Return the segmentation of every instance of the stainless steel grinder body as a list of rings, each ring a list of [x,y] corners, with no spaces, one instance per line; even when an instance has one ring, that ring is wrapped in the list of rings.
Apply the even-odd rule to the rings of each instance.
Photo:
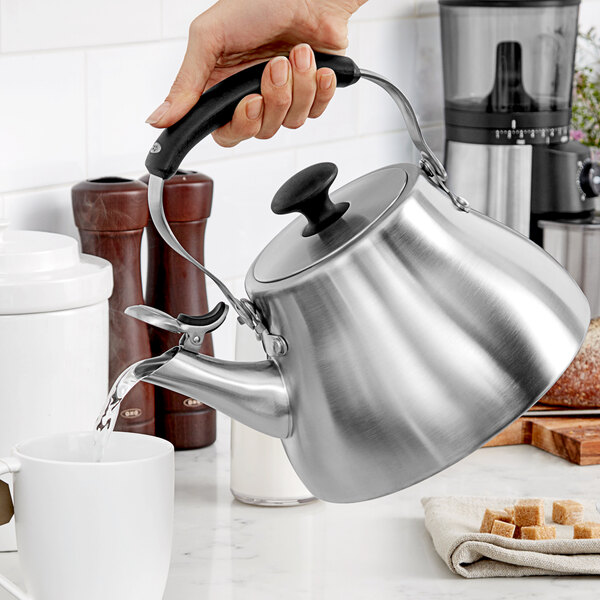
[[[592,319],[600,317],[600,217],[591,217],[586,219],[581,219],[542,221],[539,224],[543,231],[543,247],[552,256],[571,274],[586,296],[589,301]]]
[[[440,0],[442,43],[443,49],[446,138],[445,162],[451,188],[467,199],[474,208],[531,238],[541,245],[541,232],[536,224],[540,217],[553,218],[557,215],[586,215],[592,211],[597,190],[591,189],[587,174],[591,161],[589,149],[581,144],[569,141],[569,125],[571,114],[571,92],[575,52],[579,0],[516,0],[508,5],[505,0]]]

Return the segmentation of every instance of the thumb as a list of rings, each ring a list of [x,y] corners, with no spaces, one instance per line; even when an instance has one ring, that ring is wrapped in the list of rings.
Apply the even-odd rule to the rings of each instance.
[[[216,64],[218,53],[214,51],[216,39],[196,19],[191,25],[187,48],[182,65],[165,100],[145,121],[156,128],[165,128],[180,120],[198,101]]]

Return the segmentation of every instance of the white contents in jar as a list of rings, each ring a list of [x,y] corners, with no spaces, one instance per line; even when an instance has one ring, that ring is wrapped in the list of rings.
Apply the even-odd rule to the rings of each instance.
[[[238,422],[232,420],[231,435],[231,475],[230,486],[232,494],[239,500],[251,504],[267,506],[281,506],[301,504],[315,499],[298,477],[292,467],[286,454],[281,440],[256,431]],[[238,325],[236,337],[236,361],[258,361],[266,358],[260,342],[256,340],[254,333],[247,327]]]

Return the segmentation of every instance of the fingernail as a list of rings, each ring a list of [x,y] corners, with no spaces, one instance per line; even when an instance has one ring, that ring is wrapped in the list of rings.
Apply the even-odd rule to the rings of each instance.
[[[146,119],[146,123],[153,125],[159,121],[169,109],[171,105],[170,101],[165,101]]]
[[[299,46],[295,49],[293,53],[293,57],[294,63],[297,69],[302,72],[306,71],[310,68],[311,64],[311,50],[309,46],[305,44]]]
[[[283,57],[279,57],[271,60],[271,78],[272,82],[275,86],[280,87],[284,86],[287,82],[289,77],[289,64],[287,59]]]
[[[250,120],[254,120],[258,119],[261,114],[263,105],[263,101],[262,97],[257,97],[247,102],[246,108],[246,115]]]
[[[334,79],[334,75],[331,73],[326,73],[322,75],[320,79],[319,86],[321,90],[325,91],[330,89],[333,83]]]

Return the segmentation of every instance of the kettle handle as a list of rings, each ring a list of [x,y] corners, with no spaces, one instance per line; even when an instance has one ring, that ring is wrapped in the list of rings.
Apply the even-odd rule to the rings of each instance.
[[[145,164],[149,172],[166,180],[174,175],[185,157],[194,146],[211,133],[231,120],[238,104],[247,94],[260,93],[262,74],[268,62],[264,62],[243,70],[222,81],[203,93],[193,108],[179,121],[163,131],[150,150]],[[357,65],[348,57],[314,52],[317,68],[329,67],[336,73],[337,87],[346,87],[355,83],[361,78],[361,72]]]
[[[231,120],[238,103],[249,94],[260,93],[262,74],[268,62],[264,62],[243,70],[222,81],[203,93],[198,101],[184,117],[162,132],[149,151],[145,164],[150,174],[165,180],[173,176],[186,156],[192,148],[211,133]],[[432,151],[425,140],[412,106],[404,94],[388,80],[380,75],[371,71],[360,69],[350,57],[314,52],[317,68],[329,67],[336,73],[337,87],[346,87],[354,84],[362,77],[380,86],[394,99],[402,114],[412,141],[421,154],[420,166],[432,183],[445,192],[459,209],[468,211],[468,203],[450,191],[445,184],[447,174],[441,162]]]
[[[173,233],[165,217],[162,202],[163,182],[174,175],[188,152],[198,143],[216,129],[230,121],[237,105],[248,94],[260,92],[262,74],[266,66],[265,62],[241,71],[222,81],[203,93],[194,107],[179,121],[163,131],[150,150],[145,163],[150,175],[148,186],[148,199],[151,218],[160,235],[173,250],[193,264],[215,283],[238,314],[241,323],[248,325],[261,338],[268,356],[281,356],[287,352],[287,344],[284,339],[269,332],[258,310],[250,301],[237,298],[223,282],[186,251]],[[447,174],[442,164],[429,147],[424,138],[414,111],[406,96],[388,80],[373,72],[360,69],[350,58],[343,56],[315,53],[317,68],[328,67],[335,71],[338,87],[346,87],[355,83],[362,77],[382,87],[394,100],[401,111],[412,141],[421,154],[420,167],[431,183],[447,194],[458,209],[468,212],[468,202],[450,191],[445,183]]]

